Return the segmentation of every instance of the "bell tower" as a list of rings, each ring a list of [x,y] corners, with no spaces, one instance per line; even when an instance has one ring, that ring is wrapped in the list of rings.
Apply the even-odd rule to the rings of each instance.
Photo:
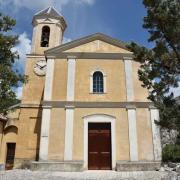
[[[63,34],[67,26],[65,21],[62,15],[57,12],[53,7],[49,7],[35,14],[32,21],[33,28],[32,45],[31,54],[36,54],[43,55],[45,50],[52,48],[56,46],[61,45],[63,37]]]

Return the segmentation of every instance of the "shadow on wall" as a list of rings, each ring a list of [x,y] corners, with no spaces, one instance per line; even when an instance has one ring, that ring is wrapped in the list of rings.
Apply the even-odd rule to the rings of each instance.
[[[35,160],[38,161],[39,159],[39,155],[40,141],[41,128],[42,118],[42,108],[39,108],[38,111],[37,118],[34,130],[34,133],[37,134],[37,138],[36,151],[36,156]],[[43,101],[44,93],[44,89],[41,97],[41,104]]]
[[[8,126],[8,127],[4,129],[4,135],[7,135],[9,133],[15,133],[17,136],[18,132],[18,128],[15,126]]]

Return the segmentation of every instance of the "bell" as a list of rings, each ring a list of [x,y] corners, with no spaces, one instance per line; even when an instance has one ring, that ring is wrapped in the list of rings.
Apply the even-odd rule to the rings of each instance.
[[[43,41],[48,43],[48,41],[49,41],[47,37],[46,36],[43,40]]]
[[[42,37],[41,46],[44,47],[48,47],[49,45],[49,32],[43,32]]]

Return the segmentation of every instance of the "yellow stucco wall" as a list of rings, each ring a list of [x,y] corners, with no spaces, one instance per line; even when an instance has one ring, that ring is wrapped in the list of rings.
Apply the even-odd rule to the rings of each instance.
[[[150,117],[150,114],[149,109],[141,108],[138,109],[136,109],[137,117],[137,131],[138,149],[138,154],[139,160],[153,160],[153,150],[152,133]]]
[[[74,113],[73,140],[73,160],[83,160],[84,154],[84,123],[82,118],[85,116],[95,114],[107,114],[116,117],[115,123],[116,141],[116,160],[129,160],[129,144],[128,127],[127,110],[124,108],[104,108],[76,108]],[[16,153],[16,159],[28,159],[35,160],[39,151],[39,143],[41,111],[34,108],[30,108],[24,109],[24,107],[21,111],[18,135],[13,129],[9,129],[4,137],[2,147],[5,147],[1,150],[0,157],[0,161],[3,162],[6,156],[6,142],[17,142]],[[64,156],[65,127],[65,119],[66,117],[64,108],[53,108],[51,112],[50,130],[49,139],[49,160],[63,160]],[[150,118],[149,109],[141,108],[136,108],[137,124],[137,130],[138,150],[138,154],[139,160],[153,160],[153,148],[151,127],[151,123]]]
[[[38,151],[40,138],[40,129],[42,113],[41,109],[35,108],[22,108],[21,111],[19,120],[18,135],[17,140],[17,144],[15,158],[18,159],[36,159]]]
[[[60,108],[53,108],[51,112],[50,130],[49,133],[49,147],[48,156],[50,160],[61,160],[61,162],[64,158],[64,149],[65,131],[65,110]]]
[[[109,59],[111,60],[89,59],[78,59],[76,60],[75,83],[75,101],[83,101],[87,102],[100,101],[119,102],[126,101],[126,82],[125,77],[124,60],[115,60]],[[57,100],[65,101],[67,94],[67,59],[56,59],[55,62],[54,76],[53,87],[53,91],[52,100],[59,101]],[[106,87],[107,91],[103,94],[94,94],[90,93],[90,76],[92,72],[97,70],[103,71],[106,75]],[[139,81],[137,72],[139,67],[139,63],[133,61],[132,65],[133,73],[133,77],[134,97],[135,101],[140,102],[147,102],[148,91],[140,85],[143,84]],[[41,91],[42,87],[39,87],[39,92]]]
[[[136,62],[137,61],[132,61],[132,69],[133,73],[132,73],[134,92],[134,101],[138,101],[137,102],[141,101],[145,102],[150,101],[146,98],[148,97],[148,93],[147,89],[142,87],[142,85],[141,87],[142,83],[139,79],[138,74],[138,70],[140,66],[140,63]]]
[[[124,64],[123,60],[101,60],[97,59],[91,60],[81,59],[77,59],[76,62],[75,86],[75,101],[83,101],[87,102],[100,101],[110,101],[108,102],[126,101],[126,89],[124,70]],[[55,62],[54,78],[53,85],[53,91],[52,100],[58,101],[59,100],[64,101],[66,100],[67,88],[67,60],[63,59],[57,59]],[[107,93],[101,94],[91,94],[90,91],[90,78],[91,72],[95,71],[98,70],[102,70],[106,75],[106,83]]]
[[[2,138],[3,132],[3,123],[4,122],[0,121],[0,140]],[[1,145],[1,144],[0,143],[0,145]]]
[[[114,53],[130,53],[130,51],[126,50],[116,46],[110,44],[100,40],[97,40],[81,45],[78,46],[65,51],[66,52],[97,52]]]
[[[6,157],[7,147],[7,143],[16,143],[17,139],[17,135],[18,131],[17,127],[11,126],[7,128],[4,132],[3,137],[1,137],[1,142],[2,140],[0,150],[0,163],[2,163],[2,164],[6,162]]]
[[[8,118],[18,120],[19,118],[20,112],[20,108],[18,104],[18,107],[9,111],[7,116]]]
[[[40,102],[43,98],[44,83],[45,77],[43,76],[37,76],[34,72],[34,65],[37,64],[35,63],[43,58],[40,57],[36,57],[38,58],[27,58],[26,62],[26,66],[25,75],[29,76],[28,77],[28,81],[24,86],[23,88],[22,101],[21,103],[24,104],[39,104]]]
[[[58,45],[60,45],[60,43],[62,39],[62,34],[61,27],[55,24],[50,24],[52,23],[45,24],[41,23],[41,24],[36,25],[35,29],[35,34],[33,34],[33,35],[35,39],[33,39],[32,44],[32,49],[33,49],[32,53],[35,54],[41,54],[43,55],[45,50],[47,50],[54,47]],[[40,45],[41,41],[41,37],[42,31],[43,26],[49,26],[50,30],[49,47],[41,47]]]
[[[76,59],[75,88],[75,101],[88,102],[99,102],[103,101],[114,102],[126,102],[126,87],[124,63],[122,59],[117,60],[109,59]],[[75,108],[73,131],[73,160],[83,160],[84,132],[83,130],[84,126],[82,117],[91,114],[108,114],[116,117],[116,160],[130,160],[129,149],[128,122],[127,115],[127,110],[124,108]],[[42,115],[41,109],[37,108],[29,108],[21,108],[20,118],[18,128],[18,138],[16,134],[9,136],[17,141],[16,156],[15,154],[16,159],[27,159],[34,160],[38,158],[37,156],[39,152],[40,128]],[[49,153],[48,155],[50,160],[64,160],[65,123],[66,117],[64,108],[52,108],[50,124],[49,139]],[[148,109],[137,109],[137,123],[138,145],[138,154],[140,160],[153,160],[153,152],[152,137],[150,121],[150,117]],[[42,59],[42,57],[32,58],[27,58],[25,74],[29,76],[28,82],[23,89],[22,104],[39,104],[43,99],[44,83],[45,77],[37,76],[33,71],[34,66],[37,61]],[[67,91],[67,59],[55,59],[52,98],[53,101],[66,101]],[[128,51],[103,42],[94,41],[69,50],[66,52],[92,52],[129,53]],[[102,70],[106,75],[106,85],[107,93],[98,95],[90,93],[90,76],[92,72],[98,70]],[[133,81],[135,101],[147,101],[146,97],[148,95],[147,90],[141,87],[141,83],[138,78],[137,72],[139,65],[136,61],[132,63],[133,75]],[[37,52],[42,53],[42,50],[37,48]]]
[[[67,87],[67,59],[57,59],[56,61],[55,59],[54,72],[54,76],[53,87],[52,100],[59,101],[57,100],[66,101]]]
[[[115,123],[116,147],[116,160],[126,161],[130,160],[129,149],[128,121],[127,116],[127,110],[123,108],[115,108],[117,109],[109,108],[102,109],[93,108],[87,109],[89,108],[76,108],[74,113],[73,132],[73,160],[83,160],[84,156],[84,126],[83,117],[88,115],[99,114],[106,114],[111,115],[116,117]],[[49,160],[63,160],[64,156],[65,129],[65,109],[59,108],[53,108],[52,111],[50,127],[49,148]],[[138,154],[139,160],[146,160],[153,161],[153,147],[151,127],[150,117],[149,110],[144,108],[138,108],[136,112],[137,112],[137,130],[138,150]]]
[[[91,59],[91,60],[82,59],[78,59],[76,62],[76,68],[75,89],[75,100],[78,101],[107,101],[115,101],[113,102],[120,101],[126,101],[126,100],[125,79],[123,61],[119,60],[101,60],[97,59],[95,60]],[[90,91],[90,76],[92,72],[98,70],[99,70],[103,71],[106,75],[106,85],[107,93],[103,94],[91,94]]]
[[[85,116],[95,114],[106,114],[111,115],[116,117],[115,123],[116,129],[115,128],[116,134],[115,132],[116,140],[116,159],[119,160],[129,160],[129,149],[128,130],[128,125],[127,114],[126,109],[115,109],[111,108],[105,109],[99,109],[93,108],[87,109],[89,108],[85,108],[81,109],[75,109],[74,119],[73,142],[73,160],[83,160],[84,158],[84,132],[84,123],[82,118]]]
[[[16,143],[17,139],[18,131],[19,118],[20,110],[20,108],[18,107],[15,109],[10,110],[8,114],[8,118],[10,118],[12,123],[3,124],[1,120],[0,125],[0,164],[3,163],[5,163],[6,159],[7,143]]]

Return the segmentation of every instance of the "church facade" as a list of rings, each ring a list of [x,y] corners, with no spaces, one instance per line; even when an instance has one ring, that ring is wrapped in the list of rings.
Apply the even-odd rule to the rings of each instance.
[[[25,74],[28,76],[28,83],[24,85],[23,92],[18,121],[15,143],[14,167],[20,167],[23,163],[32,162],[32,168],[64,170],[71,171],[93,169],[97,169],[126,170],[127,164],[129,170],[144,170],[152,164],[152,169],[160,165],[161,159],[161,146],[159,128],[155,125],[154,120],[158,120],[158,111],[147,98],[148,94],[147,90],[141,86],[137,72],[140,64],[133,60],[133,54],[127,49],[125,43],[100,33],[95,34],[72,41],[68,43],[62,44],[63,35],[67,25],[63,17],[54,8],[50,7],[34,15],[33,20],[33,34],[31,54],[27,55]],[[6,161],[6,149],[1,156],[2,163]],[[8,148],[5,144],[2,148]]]

